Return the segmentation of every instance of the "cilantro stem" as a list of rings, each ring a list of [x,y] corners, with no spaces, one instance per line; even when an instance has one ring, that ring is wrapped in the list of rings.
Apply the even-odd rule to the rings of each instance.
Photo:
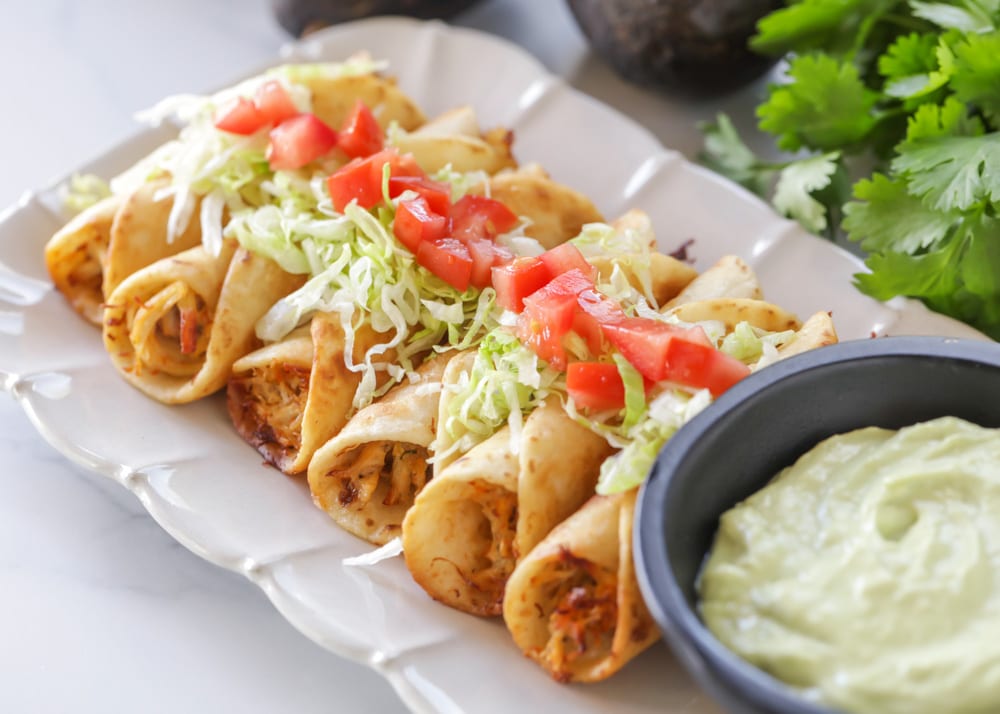
[[[916,32],[923,32],[927,30],[927,24],[917,18],[893,13],[889,13],[882,16],[882,19],[898,27]]]

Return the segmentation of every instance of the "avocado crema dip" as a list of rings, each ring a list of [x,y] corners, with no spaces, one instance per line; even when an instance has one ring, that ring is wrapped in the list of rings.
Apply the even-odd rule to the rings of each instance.
[[[823,441],[754,495],[724,514],[698,583],[701,615],[709,629],[728,647],[753,664],[800,690],[805,697],[848,712],[890,714],[1000,712],[1000,430],[986,429],[956,418],[945,417],[895,431],[868,427]]]

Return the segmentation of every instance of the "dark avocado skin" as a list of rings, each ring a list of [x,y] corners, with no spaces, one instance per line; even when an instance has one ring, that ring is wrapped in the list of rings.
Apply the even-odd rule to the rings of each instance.
[[[783,0],[566,0],[580,27],[596,51],[625,78],[640,84],[665,88],[679,88],[695,94],[709,94],[734,89],[761,75],[775,63],[776,59],[758,55],[748,50],[747,41],[754,34],[757,21],[770,12],[784,6]]]
[[[475,4],[479,0],[272,0],[273,11],[280,25],[292,35],[301,36],[304,32],[325,26],[375,15],[406,15],[423,19],[449,18]]]

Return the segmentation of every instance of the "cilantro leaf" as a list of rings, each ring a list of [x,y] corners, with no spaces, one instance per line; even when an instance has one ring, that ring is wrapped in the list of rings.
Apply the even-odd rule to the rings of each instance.
[[[792,162],[781,171],[776,187],[773,202],[774,206],[785,215],[795,219],[812,232],[819,233],[827,227],[826,208],[811,195],[830,185],[832,177],[837,169],[840,152],[833,152]]]
[[[899,295],[924,299],[945,298],[959,287],[958,274],[953,267],[961,247],[961,242],[955,234],[950,239],[942,243],[937,249],[918,255],[892,251],[870,255],[865,264],[871,272],[855,274],[855,283],[861,291],[879,300],[887,300]]]
[[[910,5],[914,16],[927,20],[945,29],[954,29],[969,33],[985,32],[995,29],[992,17],[1000,8],[994,0],[961,0],[956,4],[937,2],[925,2],[917,0],[911,0]]]
[[[926,95],[945,85],[949,77],[938,70],[938,60],[937,55],[938,37],[930,33],[921,34],[913,33],[898,37],[895,41],[878,60],[878,72],[887,80],[883,91],[887,96],[898,98],[905,98]]]
[[[862,248],[869,252],[884,251],[897,251],[903,253],[913,253],[929,247],[943,239],[959,217],[956,213],[936,211],[927,207],[916,197],[909,193],[905,182],[900,179],[889,179],[884,174],[875,173],[871,180],[861,180],[854,187],[855,200],[845,205],[843,226],[850,240],[860,243]]]
[[[942,105],[923,104],[910,118],[907,123],[906,142],[912,142],[921,139],[945,136],[978,136],[984,134],[984,127],[979,118],[969,116],[966,104],[950,96]]]
[[[954,72],[951,78],[951,87],[959,100],[979,106],[995,126],[1000,120],[1000,43],[1000,32],[993,32],[987,35],[971,34],[961,43],[955,47],[955,61]]]
[[[908,177],[910,193],[922,198],[927,205],[940,211],[965,210],[983,200],[1000,201],[1000,172],[994,169],[1000,165],[1000,132],[978,136],[947,136],[917,139],[900,145],[898,157],[892,161],[892,169]]]
[[[704,164],[715,171],[739,183],[762,197],[769,188],[775,169],[769,165],[762,163],[754,153],[743,141],[729,117],[721,112],[714,122],[704,122],[698,126],[704,135],[704,145],[699,157]]]
[[[780,55],[792,51],[800,53],[821,50],[841,54],[863,44],[867,30],[882,16],[898,6],[905,4],[902,0],[803,0],[768,14],[758,24],[758,34],[751,39],[751,49],[766,54]]]
[[[757,109],[761,129],[778,136],[778,147],[795,152],[804,146],[823,151],[850,148],[862,141],[875,126],[876,120],[872,110],[878,98],[877,94],[864,86],[854,65],[824,55],[807,55],[793,58],[787,73],[793,82],[786,85],[772,86],[769,99]]]

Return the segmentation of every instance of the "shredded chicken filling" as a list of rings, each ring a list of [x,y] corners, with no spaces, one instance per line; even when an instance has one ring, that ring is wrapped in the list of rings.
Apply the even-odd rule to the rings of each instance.
[[[255,447],[268,446],[261,453],[271,461],[278,455],[271,452],[276,449],[287,455],[297,453],[301,447],[303,415],[308,394],[311,369],[305,366],[276,362],[253,368],[249,372],[232,377],[231,388],[236,392],[241,414],[241,432]]]
[[[352,452],[354,460],[344,467],[330,470],[327,475],[340,483],[341,489],[338,495],[338,501],[342,506],[360,508],[368,504],[373,498],[380,483],[386,483],[388,487],[382,501],[383,505],[392,506],[404,501],[411,503],[430,478],[431,468],[427,461],[429,455],[426,448],[413,444],[385,441],[376,441],[364,444]]]
[[[569,667],[587,660],[599,660],[610,652],[618,618],[617,593],[617,576],[614,572],[566,552],[563,557],[551,570],[549,588],[538,601],[552,604],[551,611],[540,613],[548,618],[549,639],[538,657],[558,680],[570,678]]]
[[[191,377],[199,371],[208,343],[212,317],[203,298],[183,282],[174,282],[137,306],[133,314],[129,337],[135,351],[135,368],[138,372],[145,368],[180,377]]]
[[[518,516],[517,495],[508,491],[485,483],[474,483],[478,493],[476,500],[483,516],[476,539],[485,544],[485,549],[477,558],[465,579],[472,588],[495,599],[489,611],[500,611],[505,585],[516,564],[516,557],[513,546]]]

